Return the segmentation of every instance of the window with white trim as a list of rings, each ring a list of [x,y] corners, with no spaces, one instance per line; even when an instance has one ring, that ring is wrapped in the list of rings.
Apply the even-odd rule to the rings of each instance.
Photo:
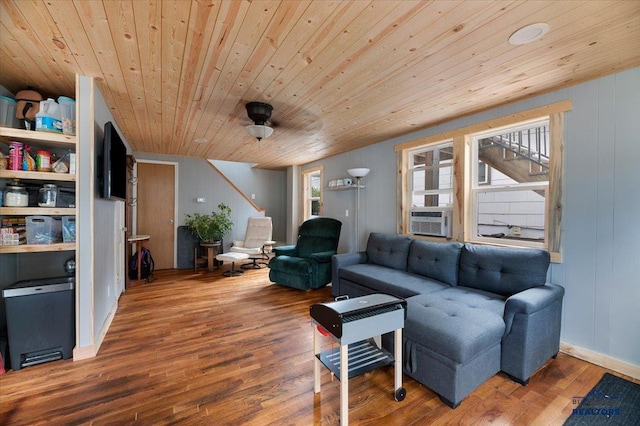
[[[564,121],[565,113],[572,109],[572,100],[566,100],[471,125],[396,145],[398,171],[397,192],[401,198],[397,211],[397,234],[416,236],[421,239],[441,241],[443,237],[461,242],[479,242],[499,245],[543,248],[549,251],[552,262],[562,262],[562,211]],[[445,210],[439,217],[442,225],[448,212],[444,209],[450,209],[450,234],[438,233],[428,229],[415,231],[420,222],[437,222],[438,218],[430,213],[439,209]],[[438,162],[426,160],[426,154],[439,148]],[[453,178],[449,181],[443,180],[448,166]],[[436,169],[439,174],[437,181],[428,174]]]
[[[412,207],[442,207],[451,206],[453,195],[453,143],[449,141],[442,144],[438,144],[425,148],[421,148],[409,153],[409,175],[410,183],[409,187],[411,192]]]
[[[323,208],[322,197],[322,169],[314,169],[309,171],[303,172],[303,211],[304,221],[312,217],[321,216]]]
[[[550,154],[549,119],[545,118],[490,131],[471,135],[472,145],[472,181],[469,200],[470,212],[470,241],[499,243],[509,240],[511,244],[535,247],[545,247],[546,200],[549,183],[549,158]],[[481,173],[480,164],[485,164],[492,178],[489,182],[480,180],[487,173]]]
[[[408,163],[407,184],[408,196],[411,201],[410,216],[408,232],[413,235],[426,235],[446,237],[451,235],[451,216],[453,200],[453,179],[454,175],[453,160],[453,144],[450,140],[417,149],[408,153]]]

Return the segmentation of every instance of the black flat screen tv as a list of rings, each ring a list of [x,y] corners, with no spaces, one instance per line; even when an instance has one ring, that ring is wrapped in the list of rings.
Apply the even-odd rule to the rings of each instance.
[[[103,147],[101,159],[101,197],[107,199],[125,201],[127,188],[127,150],[118,132],[112,122],[107,122],[104,127],[104,134]]]

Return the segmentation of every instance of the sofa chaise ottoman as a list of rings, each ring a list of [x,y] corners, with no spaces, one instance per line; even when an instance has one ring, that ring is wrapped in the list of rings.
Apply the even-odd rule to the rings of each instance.
[[[531,375],[558,352],[559,346],[563,287],[545,282],[550,260],[545,250],[512,248],[450,242],[439,243],[416,240],[402,236],[371,233],[365,252],[334,255],[332,259],[332,295],[356,297],[372,293],[385,293],[407,299],[407,318],[403,335],[403,371],[437,393],[443,402],[454,408],[477,387],[498,372],[503,371],[518,383],[527,384]],[[391,351],[392,339],[383,338],[383,344]]]

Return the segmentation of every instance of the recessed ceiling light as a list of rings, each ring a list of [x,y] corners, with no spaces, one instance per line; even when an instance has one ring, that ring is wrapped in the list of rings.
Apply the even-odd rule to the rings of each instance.
[[[192,142],[203,144],[208,142],[208,140],[204,138],[196,138],[192,140],[194,141]]]
[[[521,45],[525,44],[530,43],[541,38],[548,32],[550,28],[548,24],[544,23],[536,23],[524,27],[519,29],[512,34],[509,38],[509,43],[513,45]]]

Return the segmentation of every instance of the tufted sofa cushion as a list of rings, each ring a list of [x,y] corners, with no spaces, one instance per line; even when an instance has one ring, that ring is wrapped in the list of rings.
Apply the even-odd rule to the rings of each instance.
[[[547,272],[551,258],[547,251],[534,249],[522,249],[502,247],[477,245],[466,243],[460,256],[459,280],[458,285],[484,290],[502,295],[507,297],[530,288],[545,284]]]
[[[439,243],[414,240],[411,245],[408,253],[407,270],[408,272],[420,275],[446,283],[452,286],[456,286],[458,279],[458,268],[460,255],[463,245],[457,242],[443,243]]]
[[[368,258],[368,263],[384,266],[395,269],[405,271],[407,267],[407,258],[412,241],[409,237],[405,237],[379,233],[372,232],[369,237],[366,251]]]
[[[465,289],[458,287],[453,287],[427,294],[423,294],[407,298],[407,316],[404,333],[405,338],[418,342],[423,342],[429,346],[431,350],[458,363],[465,363],[479,354],[500,343],[505,330],[505,325],[503,319],[504,297],[479,290]]]
[[[406,272],[377,265],[367,264],[357,264],[355,265],[347,266],[340,269],[340,278],[367,287],[370,292],[378,292],[390,294],[398,297],[405,298],[419,294],[432,292],[449,287],[444,283]]]

